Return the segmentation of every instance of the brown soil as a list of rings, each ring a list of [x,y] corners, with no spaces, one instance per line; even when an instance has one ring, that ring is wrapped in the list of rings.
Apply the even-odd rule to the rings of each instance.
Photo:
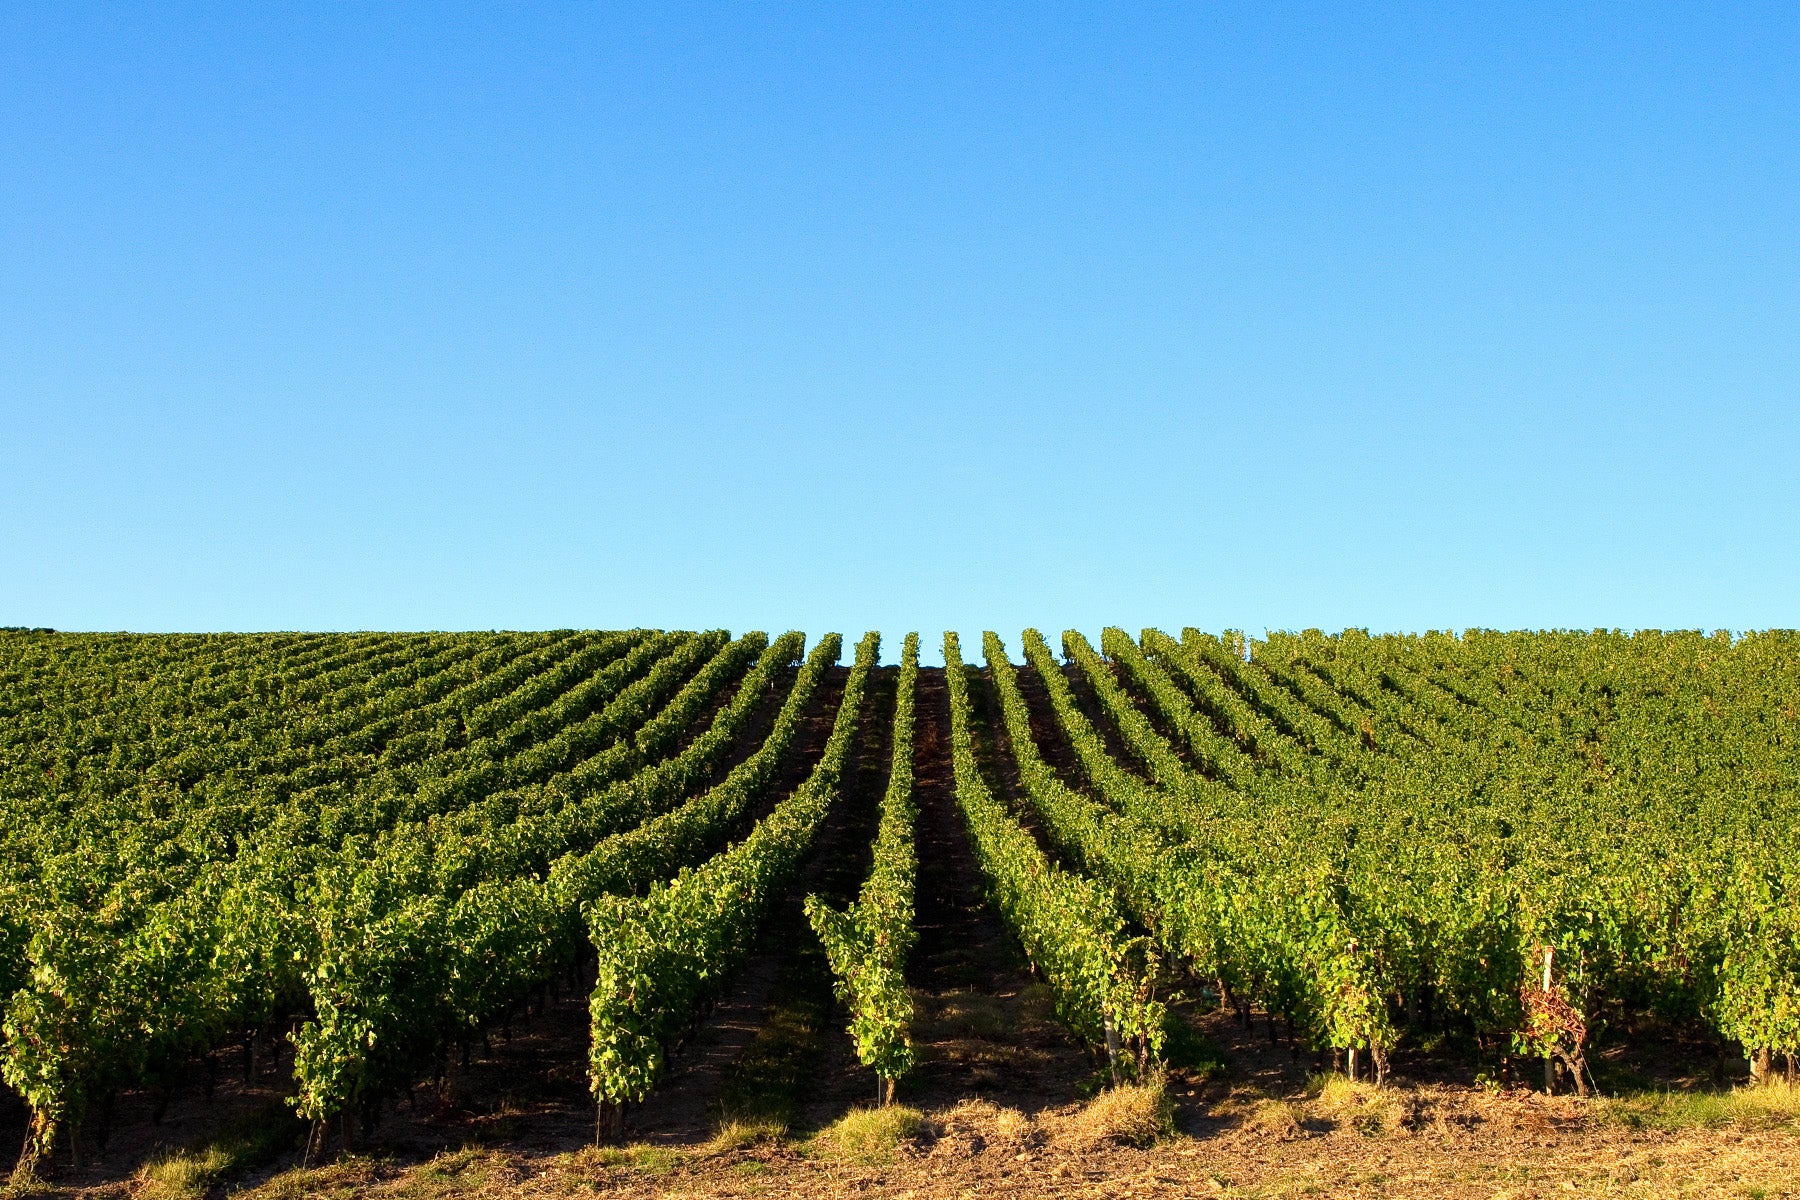
[[[529,1148],[518,1133],[493,1128],[494,1141],[475,1136],[465,1149],[422,1163],[389,1157],[351,1157],[311,1172],[290,1172],[265,1181],[253,1193],[268,1200],[305,1195],[385,1195],[420,1200],[432,1197],[833,1197],[849,1195],[937,1200],[977,1196],[1239,1197],[1328,1196],[1442,1198],[1641,1196],[1787,1197],[1800,1195],[1800,1138],[1792,1128],[1637,1131],[1600,1118],[1591,1103],[1567,1098],[1440,1087],[1394,1089],[1345,1104],[1298,1096],[1274,1100],[1240,1083],[1177,1097],[1184,1109],[1205,1109],[1201,1127],[1141,1150],[1115,1144],[1086,1148],[1069,1140],[1082,1115],[1078,1105],[1061,1105],[1028,1115],[976,1100],[930,1113],[921,1131],[880,1161],[857,1162],[820,1141],[780,1140],[742,1146],[721,1143],[674,1151],[654,1147],[546,1153]]]

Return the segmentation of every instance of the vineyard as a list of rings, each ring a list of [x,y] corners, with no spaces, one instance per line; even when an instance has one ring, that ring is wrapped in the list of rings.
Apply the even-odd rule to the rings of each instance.
[[[0,1133],[20,1139],[15,1184],[83,1168],[128,1127],[233,1077],[275,1081],[313,1163],[354,1146],[421,1093],[449,1094],[471,1057],[563,995],[582,997],[586,1038],[571,1052],[594,1138],[613,1144],[643,1133],[658,1089],[772,944],[808,940],[829,980],[830,1036],[877,1106],[904,1101],[930,1066],[919,1047],[922,914],[953,885],[976,893],[1101,1088],[1153,1077],[1209,1012],[1326,1071],[1377,1085],[1421,1061],[1581,1097],[1609,1088],[1601,1054],[1613,1047],[1681,1042],[1755,1084],[1793,1083],[1800,1042],[1800,636],[1683,633],[1213,634],[1106,629],[1100,638],[985,635],[978,653],[945,634],[942,669],[922,667],[916,634],[883,666],[883,639],[653,631],[444,634],[116,635],[0,632]]]

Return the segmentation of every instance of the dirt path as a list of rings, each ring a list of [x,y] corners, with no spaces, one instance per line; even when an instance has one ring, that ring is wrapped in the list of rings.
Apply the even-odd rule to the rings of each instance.
[[[926,1106],[947,1105],[972,1095],[1026,1111],[1070,1102],[1093,1069],[1087,1056],[1056,1020],[1045,988],[1033,981],[1018,946],[987,897],[956,803],[950,753],[948,693],[942,668],[920,671],[915,759],[920,864],[916,903],[919,938],[908,967],[916,1007],[915,1036],[920,1055],[916,1074],[901,1086],[901,1100]]]

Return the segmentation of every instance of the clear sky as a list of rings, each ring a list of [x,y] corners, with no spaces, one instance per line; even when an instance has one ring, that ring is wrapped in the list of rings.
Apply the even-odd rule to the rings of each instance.
[[[709,626],[937,632],[1077,627],[1800,626],[1800,14],[1790,5],[1045,6],[156,5],[6,5],[0,46],[0,624],[141,629]]]

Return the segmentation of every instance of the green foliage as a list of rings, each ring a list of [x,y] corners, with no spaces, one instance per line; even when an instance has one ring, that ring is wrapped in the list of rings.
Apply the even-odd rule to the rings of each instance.
[[[863,693],[878,650],[879,636],[871,633],[861,641],[824,754],[809,777],[739,842],[697,867],[686,868],[642,897],[604,895],[588,909],[588,930],[599,965],[591,1001],[590,1086],[599,1101],[614,1105],[643,1099],[654,1085],[675,1039],[692,1021],[701,1003],[713,996],[749,948],[773,893],[793,876],[836,797],[856,728]],[[833,634],[820,644],[836,659],[838,638]]]
[[[266,1032],[284,1013],[312,1012],[296,1040],[296,1106],[313,1118],[376,1102],[540,988],[574,952],[580,916],[557,906],[539,881],[552,861],[681,800],[717,764],[800,650],[797,633],[764,651],[766,637],[632,633],[81,640],[88,661],[65,665],[71,684],[101,682],[70,699],[93,722],[48,738],[31,714],[0,730],[6,825],[0,892],[28,897],[0,918],[0,979],[9,982],[1,1073],[33,1107],[33,1136],[23,1166],[114,1087],[155,1080],[198,1050]],[[154,757],[126,772],[59,755],[60,747],[175,722]],[[192,650],[191,672],[132,657],[148,648]],[[739,695],[694,736],[693,727],[761,652]],[[70,806],[41,792],[68,771],[82,789]],[[168,796],[168,779],[188,790],[178,803]],[[139,750],[130,740],[113,742],[115,755]]]
[[[957,799],[978,862],[998,906],[1034,966],[1049,984],[1059,1016],[1092,1046],[1106,1046],[1108,1027],[1120,1040],[1135,1041],[1145,1054],[1154,1055],[1162,1037],[1164,1007],[1154,996],[1158,960],[1147,939],[1130,937],[1114,896],[1102,885],[1056,866],[995,797],[982,776],[975,749],[969,684],[955,633],[945,633],[944,649],[952,719],[952,747]]]
[[[836,789],[847,733],[807,783],[752,830],[840,646],[831,638],[804,661],[801,635],[563,631],[521,634],[17,635],[0,639],[0,1076],[32,1109],[25,1168],[120,1090],[173,1081],[200,1054],[298,1026],[294,1099],[314,1119],[372,1106],[437,1066],[560,977],[594,938],[612,982],[596,994],[597,1094],[633,1099],[748,943],[772,890],[789,881]],[[988,634],[986,680],[967,672],[948,638],[957,796],[984,877],[1069,1024],[1096,1046],[1112,1031],[1150,1056],[1166,1028],[1154,990],[1165,958],[1321,1046],[1383,1054],[1413,1030],[1480,1036],[1572,1060],[1622,1012],[1707,1024],[1773,1070],[1800,1046],[1800,635],[1621,632],[1216,635],[1106,629],[1098,653],[1077,633],[1062,636],[1063,663],[1029,630],[1022,673]],[[909,638],[874,867],[848,911],[808,905],[848,1006],[859,1056],[890,1079],[911,1065],[904,977],[915,878],[910,743],[917,640]],[[995,795],[983,763],[1018,771],[1020,813]],[[725,767],[773,708],[770,731],[738,766]],[[1067,747],[1071,770],[1055,769],[1038,738]],[[976,754],[979,693],[994,754]]]
[[[834,910],[815,894],[806,898],[806,914],[823,944],[836,980],[837,995],[850,1009],[850,1031],[860,1061],[889,1082],[904,1076],[914,1064],[914,1054],[909,1032],[914,1008],[903,977],[906,959],[916,939],[913,920],[916,870],[913,742],[919,639],[915,632],[905,638],[893,730],[890,778],[882,802],[871,871],[856,900],[845,913]]]

